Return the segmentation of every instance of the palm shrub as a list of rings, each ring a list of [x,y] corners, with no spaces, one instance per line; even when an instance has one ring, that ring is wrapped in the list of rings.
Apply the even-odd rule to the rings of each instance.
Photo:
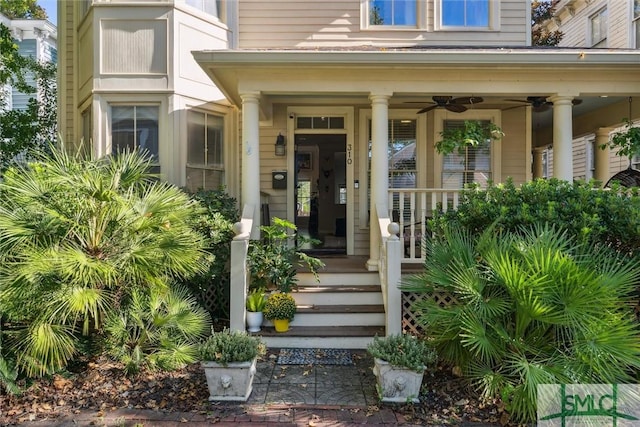
[[[137,152],[99,159],[84,159],[68,154],[62,149],[53,149],[50,157],[39,156],[37,161],[8,170],[0,184],[0,304],[7,321],[15,326],[5,343],[5,350],[15,356],[17,367],[30,375],[41,375],[64,367],[77,353],[82,336],[99,337],[106,318],[125,308],[134,293],[149,294],[153,290],[163,294],[175,280],[183,280],[202,269],[204,238],[190,226],[201,211],[198,205],[178,188],[159,181],[150,172],[150,158]]]
[[[537,225],[516,233],[500,232],[490,228],[476,238],[467,229],[453,228],[445,229],[442,237],[426,243],[425,273],[414,276],[403,284],[403,290],[431,294],[436,291],[444,291],[452,295],[454,303],[448,306],[441,306],[431,298],[422,299],[414,305],[418,321],[425,329],[441,358],[459,367],[482,391],[484,395],[502,397],[513,418],[519,422],[535,420],[536,386],[545,383],[618,383],[631,381],[630,372],[640,366],[640,344],[638,326],[631,311],[632,296],[640,276],[640,269],[637,262],[605,247],[582,244],[565,232],[552,227]]]
[[[198,342],[210,332],[210,317],[202,307],[198,305],[197,300],[183,288],[177,287],[173,289],[151,289],[149,294],[134,290],[126,302],[126,308],[119,313],[111,312],[105,323],[107,338],[106,348],[110,355],[124,364],[126,373],[130,375],[138,373],[143,369],[175,370],[197,360]]]

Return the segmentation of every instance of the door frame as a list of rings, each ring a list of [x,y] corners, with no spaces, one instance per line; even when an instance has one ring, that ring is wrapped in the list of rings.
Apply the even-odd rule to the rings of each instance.
[[[354,108],[342,106],[288,106],[287,111],[287,141],[292,142],[287,144],[287,170],[291,172],[287,174],[287,220],[295,222],[295,197],[294,193],[295,157],[296,148],[294,143],[296,133],[305,134],[342,134],[346,135],[346,182],[347,194],[346,215],[347,231],[346,236],[347,240],[346,255],[354,255],[354,210],[355,198],[354,181],[355,161],[356,157],[354,135]],[[295,125],[297,116],[344,116],[344,129],[304,129],[296,130]]]

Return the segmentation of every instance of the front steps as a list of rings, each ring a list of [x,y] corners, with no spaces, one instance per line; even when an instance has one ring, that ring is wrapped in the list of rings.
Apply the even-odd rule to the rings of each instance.
[[[276,333],[272,326],[263,326],[262,331],[256,334],[261,336],[266,345],[273,348],[337,348],[364,349],[376,335],[385,336],[385,315],[378,272],[368,272],[363,269],[358,272],[321,272],[318,284],[311,273],[298,272],[298,291],[292,293],[296,301],[298,309],[289,331],[284,333]]]

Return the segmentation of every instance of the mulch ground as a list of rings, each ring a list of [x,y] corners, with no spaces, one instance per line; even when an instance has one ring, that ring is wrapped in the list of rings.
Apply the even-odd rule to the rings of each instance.
[[[175,372],[158,372],[141,374],[134,378],[124,376],[120,365],[104,359],[79,364],[63,375],[59,374],[33,382],[20,384],[24,391],[20,397],[0,395],[0,425],[15,425],[43,419],[52,419],[88,411],[107,413],[116,409],[146,409],[166,412],[211,413],[211,405],[203,371],[197,363]],[[508,424],[508,416],[502,409],[499,402],[482,400],[464,380],[452,374],[451,369],[441,366],[434,372],[428,375],[423,382],[421,404],[393,405],[394,411],[402,413],[405,420],[424,425],[456,425],[467,423]],[[378,409],[369,407],[369,411]]]

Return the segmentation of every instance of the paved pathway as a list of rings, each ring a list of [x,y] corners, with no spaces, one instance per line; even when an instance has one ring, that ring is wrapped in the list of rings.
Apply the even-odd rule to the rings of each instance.
[[[219,426],[235,425],[262,426],[345,426],[360,425],[379,426],[400,425],[409,427],[419,425],[394,410],[394,405],[379,405],[376,391],[375,378],[371,372],[372,360],[364,351],[352,351],[353,365],[286,365],[278,363],[275,354],[258,364],[252,395],[246,403],[213,402],[208,413],[166,413],[158,411],[135,409],[121,409],[103,412],[85,411],[54,420],[44,420],[27,424],[36,426],[67,427],[89,426],[108,427],[141,427],[202,426],[215,424]]]

